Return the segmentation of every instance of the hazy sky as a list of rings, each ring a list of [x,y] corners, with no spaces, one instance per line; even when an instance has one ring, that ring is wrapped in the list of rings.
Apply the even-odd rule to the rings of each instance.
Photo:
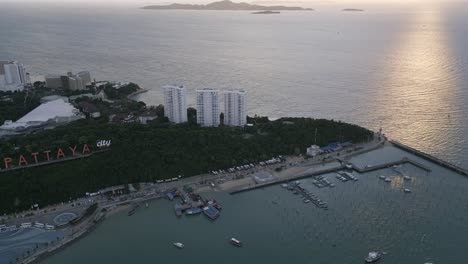
[[[434,2],[440,3],[459,2],[467,2],[468,0],[243,0],[231,0],[234,2],[239,2],[258,3],[268,5],[277,4],[293,6],[305,6],[309,7],[325,5],[336,5],[353,7],[357,7],[360,5],[401,5],[426,4]],[[204,4],[220,0],[0,0],[0,4],[5,2],[12,3],[56,3],[64,6],[66,3],[75,4],[104,4],[141,6],[155,4],[183,3]]]

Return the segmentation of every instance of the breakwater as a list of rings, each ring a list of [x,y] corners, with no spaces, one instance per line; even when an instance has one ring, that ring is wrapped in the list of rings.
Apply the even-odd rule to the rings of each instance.
[[[390,143],[394,146],[398,148],[402,149],[410,153],[427,160],[443,167],[449,169],[465,176],[468,176],[468,171],[462,168],[448,162],[435,157],[431,155],[418,150],[391,139]]]

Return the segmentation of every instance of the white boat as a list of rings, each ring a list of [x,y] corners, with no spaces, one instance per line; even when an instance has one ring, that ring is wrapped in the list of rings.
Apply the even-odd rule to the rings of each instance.
[[[282,184],[281,187],[283,188],[287,188],[288,186],[288,184]]]
[[[240,247],[242,246],[242,242],[238,240],[235,238],[231,238],[230,242],[235,246]]]
[[[404,192],[407,193],[411,193],[411,190],[409,189],[404,189]]]
[[[390,182],[393,181],[389,178],[387,177],[383,180],[386,182]]]
[[[372,263],[377,261],[381,258],[382,254],[379,252],[369,252],[367,257],[365,258],[365,262],[368,263]]]
[[[406,175],[402,178],[404,178],[404,180],[411,180],[411,177]]]
[[[172,244],[174,245],[174,246],[180,249],[184,248],[184,245],[182,243],[178,242]]]
[[[386,177],[387,176],[381,175],[380,174],[379,179],[380,179],[384,180]]]

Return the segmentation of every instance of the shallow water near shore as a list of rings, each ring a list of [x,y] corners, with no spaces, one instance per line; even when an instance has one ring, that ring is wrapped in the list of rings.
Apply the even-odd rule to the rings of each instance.
[[[328,212],[312,205],[303,203],[301,198],[278,185],[234,195],[223,193],[206,193],[204,197],[214,197],[223,205],[222,216],[216,221],[209,221],[204,215],[176,217],[173,210],[173,202],[164,199],[150,203],[149,208],[142,208],[129,218],[125,212],[121,212],[103,222],[101,226],[88,236],[69,248],[41,262],[45,264],[72,263],[124,263],[145,263],[167,261],[174,263],[200,262],[245,263],[284,263],[289,261],[323,263],[360,263],[369,250],[378,250],[387,252],[381,263],[423,263],[428,260],[437,263],[463,263],[467,256],[464,240],[468,234],[466,223],[468,219],[468,178],[459,175],[392,147],[387,147],[354,159],[355,164],[375,164],[407,156],[430,167],[432,171],[428,173],[411,165],[403,165],[397,170],[413,178],[408,182],[392,168],[358,176],[358,182],[339,182],[332,173],[326,177],[336,184],[336,188],[325,188],[319,189],[312,184],[312,179],[301,180],[301,185],[329,204]],[[241,249],[228,244],[230,237],[236,237],[245,244]],[[379,174],[392,177],[392,183],[386,183],[378,178]],[[173,246],[174,241],[186,244],[181,251]],[[410,188],[412,193],[404,193],[403,188]]]

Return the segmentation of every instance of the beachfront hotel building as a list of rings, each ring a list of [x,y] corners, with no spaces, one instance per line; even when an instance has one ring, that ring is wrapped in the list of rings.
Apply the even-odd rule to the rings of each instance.
[[[28,77],[23,65],[15,61],[0,61],[0,79],[2,79],[0,85],[0,90],[14,91],[15,90],[22,90],[28,82],[27,77]]]
[[[247,122],[246,107],[246,96],[245,91],[241,90],[229,90],[224,92],[224,125],[231,126],[245,126]]]
[[[45,77],[46,85],[49,88],[56,89],[60,88],[70,90],[85,90],[87,85],[91,84],[91,77],[89,72],[84,71],[77,74],[73,74],[72,72],[68,72],[67,75],[49,75]]]
[[[187,117],[186,94],[186,90],[183,85],[179,86],[173,85],[167,85],[163,87],[164,97],[164,115],[168,118],[170,122],[177,123],[182,123],[187,122]]]
[[[219,126],[220,122],[219,118],[220,114],[219,107],[219,93],[216,89],[204,88],[206,89],[196,90],[197,98],[197,123],[205,127],[213,127]]]

